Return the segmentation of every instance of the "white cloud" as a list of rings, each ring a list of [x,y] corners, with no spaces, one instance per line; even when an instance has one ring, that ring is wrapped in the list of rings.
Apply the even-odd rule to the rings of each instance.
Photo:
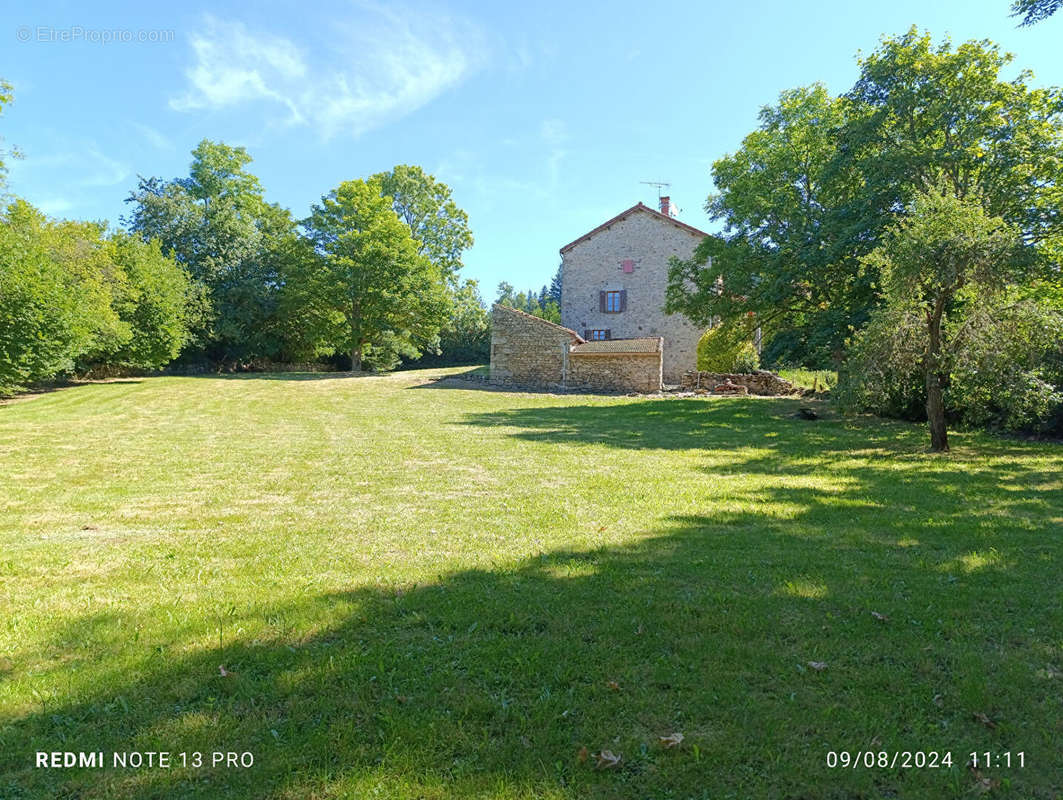
[[[540,137],[547,146],[548,150],[547,159],[547,168],[550,181],[550,190],[556,187],[559,182],[561,163],[568,153],[565,144],[569,139],[567,126],[563,120],[555,119],[547,119],[542,122],[540,128]]]
[[[24,159],[12,163],[12,178],[42,179],[46,176],[62,176],[63,183],[75,187],[106,187],[120,184],[130,176],[131,170],[127,164],[107,156],[93,142],[81,142],[76,144],[62,143],[65,147],[49,155],[37,155],[33,152],[27,153]]]
[[[159,150],[166,151],[173,151],[174,145],[169,138],[156,129],[144,124],[133,122],[133,126],[149,144]]]
[[[80,181],[80,185],[88,187],[104,187],[116,185],[124,182],[130,176],[130,170],[128,166],[101,153],[95,146],[91,146],[86,152],[87,157],[83,163],[88,169],[86,176]]]
[[[425,13],[401,15],[386,7],[363,7],[364,17],[357,25],[331,22],[328,27],[329,39],[318,46],[302,46],[285,37],[249,30],[242,22],[227,22],[207,15],[203,32],[191,36],[194,63],[186,72],[188,90],[170,100],[170,107],[178,111],[229,108],[258,102],[284,109],[282,123],[315,125],[326,138],[343,131],[355,135],[420,108],[473,73],[482,64],[482,36],[471,24]]]
[[[73,208],[73,203],[67,199],[55,197],[56,198],[47,198],[39,200],[36,204],[37,208],[48,216],[60,216]]]

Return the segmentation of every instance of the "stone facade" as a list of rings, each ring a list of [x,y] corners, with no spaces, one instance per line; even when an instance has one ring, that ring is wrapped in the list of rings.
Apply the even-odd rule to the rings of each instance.
[[[788,381],[769,371],[762,370],[749,374],[731,374],[707,372],[689,371],[682,376],[681,389],[689,391],[703,390],[710,393],[729,394],[737,393],[732,387],[744,388],[748,394],[767,396],[790,395],[800,393],[800,389]]]
[[[640,203],[603,225],[562,248],[562,324],[589,340],[592,331],[608,331],[608,338],[663,337],[663,378],[666,383],[678,384],[683,373],[696,367],[696,345],[703,331],[681,315],[668,315],[663,311],[670,257],[689,258],[705,233]],[[601,292],[622,292],[619,311],[606,310]]]
[[[662,352],[660,339],[636,339],[627,344],[621,341],[586,342],[574,331],[511,308],[497,305],[492,309],[492,328],[490,382],[530,388],[565,390],[578,389],[613,392],[654,392],[661,390]]]
[[[561,326],[508,307],[495,305],[492,310],[491,352],[490,371],[492,382],[542,387],[555,387],[563,385],[566,379],[568,356],[571,346],[584,341],[574,332]]]
[[[659,350],[654,353],[592,354],[570,353],[568,387],[573,388],[625,392],[650,393],[660,391],[662,382],[662,354]]]

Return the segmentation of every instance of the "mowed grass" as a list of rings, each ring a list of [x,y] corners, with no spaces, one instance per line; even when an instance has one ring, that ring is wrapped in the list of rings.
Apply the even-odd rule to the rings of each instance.
[[[303,375],[143,379],[79,386],[0,406],[0,798],[800,798],[1059,797],[1063,789],[1063,568],[1063,447],[955,433],[950,456],[930,455],[923,427],[833,414],[812,423],[791,416],[802,401],[749,398],[669,399],[489,392],[435,370],[374,377]],[[829,751],[950,752],[952,768],[827,768]],[[106,769],[34,769],[35,751],[104,751]],[[112,752],[160,751],[173,753],[170,769],[113,769]],[[966,769],[972,751],[1023,754],[1025,768]],[[251,768],[209,767],[212,752],[253,753]],[[594,753],[623,754],[619,768],[596,771]],[[205,753],[208,765],[180,767],[180,753]],[[658,738],[680,731],[681,746],[665,749]]]

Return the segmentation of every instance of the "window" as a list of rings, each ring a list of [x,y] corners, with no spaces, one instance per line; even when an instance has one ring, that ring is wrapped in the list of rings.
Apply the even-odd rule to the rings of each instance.
[[[626,290],[599,291],[599,311],[602,313],[618,313],[626,311]]]
[[[627,290],[610,290],[599,292],[599,313],[620,313],[626,311],[627,303]]]
[[[602,340],[606,340],[610,338],[610,331],[607,329],[596,329],[594,330],[588,330],[585,338],[592,341]]]

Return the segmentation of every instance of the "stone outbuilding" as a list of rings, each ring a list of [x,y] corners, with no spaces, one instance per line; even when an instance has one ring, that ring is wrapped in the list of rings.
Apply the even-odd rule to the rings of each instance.
[[[624,339],[659,338],[663,340],[663,381],[669,384],[678,384],[685,372],[695,369],[697,344],[704,331],[679,314],[669,315],[664,312],[670,258],[689,259],[706,233],[678,220],[669,197],[661,197],[659,211],[638,203],[561,248],[562,293],[561,323],[588,341]]]
[[[490,380],[495,383],[520,387],[566,390],[581,389],[596,391],[649,393],[662,389],[663,343],[661,337],[648,337],[587,341],[575,331],[509,307],[496,305],[492,308],[492,327]]]

